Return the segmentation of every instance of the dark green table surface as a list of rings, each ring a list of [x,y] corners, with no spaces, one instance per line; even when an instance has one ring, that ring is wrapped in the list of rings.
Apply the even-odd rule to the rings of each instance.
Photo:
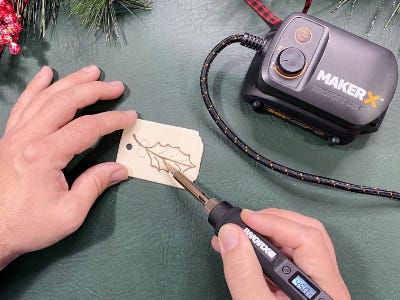
[[[51,65],[61,77],[86,65],[97,64],[105,71],[105,80],[123,80],[131,92],[115,104],[90,107],[89,113],[107,109],[136,109],[143,119],[199,130],[205,146],[199,183],[210,194],[241,206],[256,209],[275,207],[294,210],[319,219],[324,223],[334,242],[340,269],[354,299],[400,299],[399,271],[400,267],[400,203],[380,198],[349,193],[307,184],[276,174],[257,165],[235,149],[219,131],[209,117],[200,96],[198,79],[203,60],[213,45],[229,34],[248,32],[263,36],[267,30],[265,23],[241,1],[183,0],[170,1],[156,0],[152,12],[137,13],[136,17],[126,17],[121,24],[127,45],[119,48],[107,46],[103,40],[77,30],[79,22],[62,11],[56,29],[43,43],[33,42],[25,43],[23,54],[13,58],[5,53],[0,62],[0,132],[3,132],[8,113],[25,86],[43,64]],[[0,273],[0,299],[226,299],[230,297],[224,280],[220,258],[210,247],[209,241],[213,233],[200,206],[184,191],[131,178],[121,185],[110,188],[96,203],[82,227],[73,235],[50,248],[20,257]],[[400,150],[399,128],[400,94],[396,94],[379,131],[368,136],[361,136],[348,146],[328,147],[325,141],[271,116],[257,115],[240,99],[239,92],[242,80],[254,53],[240,46],[231,46],[218,58],[211,74],[211,89],[221,113],[239,136],[272,159],[301,170],[361,184],[399,190]],[[336,1],[319,1],[314,2],[311,14],[364,37],[379,3],[371,0],[360,1],[351,17],[349,6],[332,14]],[[104,138],[97,146],[76,158],[65,171],[71,180],[85,168],[97,162],[115,159],[121,131]],[[397,56],[399,47],[398,24],[381,34],[383,22],[389,12],[388,7],[368,38],[391,49]],[[300,1],[265,1],[278,15],[283,16],[301,7]]]

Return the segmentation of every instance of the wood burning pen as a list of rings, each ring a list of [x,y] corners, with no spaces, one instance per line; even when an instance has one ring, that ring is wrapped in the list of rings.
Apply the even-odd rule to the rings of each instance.
[[[208,221],[218,235],[219,229],[225,224],[232,223],[242,227],[251,242],[264,273],[272,282],[292,299],[297,300],[333,300],[327,294],[288,258],[269,241],[261,235],[249,227],[241,220],[240,215],[242,209],[238,207],[234,207],[226,201],[220,202],[214,198],[210,198],[203,192],[189,179],[181,172],[164,161],[164,163],[168,170],[178,182],[196,198],[203,206],[208,216]]]

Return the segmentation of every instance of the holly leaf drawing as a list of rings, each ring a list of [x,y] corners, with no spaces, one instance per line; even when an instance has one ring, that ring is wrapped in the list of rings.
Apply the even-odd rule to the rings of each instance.
[[[159,142],[158,142],[152,146],[145,146],[141,144],[135,134],[132,134],[134,139],[138,145],[144,149],[150,160],[151,167],[155,168],[159,171],[163,170],[169,172],[166,167],[164,162],[166,162],[183,173],[188,170],[197,167],[190,161],[190,155],[182,151],[179,147],[170,145],[170,144],[163,145]]]

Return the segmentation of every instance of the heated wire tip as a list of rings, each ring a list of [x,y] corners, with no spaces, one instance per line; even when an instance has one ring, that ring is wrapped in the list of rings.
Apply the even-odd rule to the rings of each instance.
[[[217,205],[220,204],[218,200],[214,198],[210,198],[198,187],[188,178],[178,170],[174,168],[164,160],[163,161],[163,162],[168,172],[172,174],[175,180],[176,180],[188,191],[204,206],[205,211],[206,211],[208,215],[212,209]]]
[[[174,174],[177,170],[175,169],[169,164],[168,164],[164,159],[163,162],[169,173],[171,173],[173,176]]]

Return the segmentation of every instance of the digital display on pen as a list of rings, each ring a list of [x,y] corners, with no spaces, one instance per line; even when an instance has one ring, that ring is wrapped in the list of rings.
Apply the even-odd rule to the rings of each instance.
[[[298,273],[295,277],[290,280],[290,283],[300,292],[308,299],[312,299],[318,292],[312,285],[308,283],[306,279],[304,278],[299,274]]]

